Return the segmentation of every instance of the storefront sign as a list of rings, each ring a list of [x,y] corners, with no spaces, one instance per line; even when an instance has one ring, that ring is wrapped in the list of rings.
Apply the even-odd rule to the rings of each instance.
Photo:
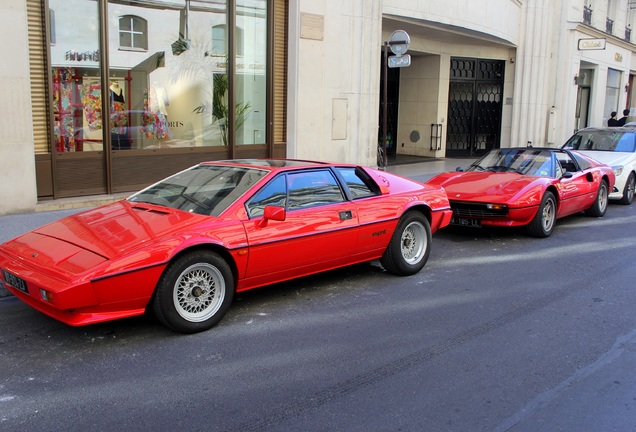
[[[606,46],[606,38],[590,38],[588,39],[579,39],[578,44],[578,50],[604,50]]]
[[[74,50],[70,50],[65,52],[65,60],[70,61],[89,61],[98,62],[100,59],[100,50],[90,51],[78,52]]]

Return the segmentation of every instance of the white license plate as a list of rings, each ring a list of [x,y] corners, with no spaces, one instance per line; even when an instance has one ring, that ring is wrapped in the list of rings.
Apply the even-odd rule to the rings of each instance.
[[[456,217],[452,217],[451,222],[452,225],[462,226],[469,227],[476,227],[478,228],[482,226],[481,221],[480,219],[464,218]]]
[[[28,294],[28,290],[26,281],[19,277],[3,269],[2,270],[4,279],[7,284]]]

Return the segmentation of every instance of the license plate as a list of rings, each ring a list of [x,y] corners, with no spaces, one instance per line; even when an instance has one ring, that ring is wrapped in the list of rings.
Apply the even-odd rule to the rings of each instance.
[[[468,227],[475,227],[479,228],[482,226],[481,221],[480,219],[464,218],[456,217],[452,217],[451,222],[452,226],[453,225]]]
[[[3,269],[2,271],[5,282],[9,285],[26,293],[28,293],[28,290],[26,281],[19,277]]]

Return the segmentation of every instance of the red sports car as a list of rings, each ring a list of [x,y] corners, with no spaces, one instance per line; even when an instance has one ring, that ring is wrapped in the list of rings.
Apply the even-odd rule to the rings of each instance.
[[[231,303],[234,293],[351,264],[377,259],[389,273],[409,276],[421,270],[429,257],[432,233],[449,224],[452,215],[446,193],[442,188],[419,183],[387,173],[359,166],[294,160],[235,160],[202,163],[159,182],[119,202],[76,214],[32,231],[0,245],[1,276],[5,286],[20,299],[34,308],[69,325],[83,325],[138,315],[152,309],[161,322],[175,331],[190,333],[208,329],[220,321]]]
[[[611,168],[575,151],[547,148],[523,148],[494,149],[469,166],[466,171],[444,173],[431,178],[426,184],[446,189],[453,212],[451,224],[469,227],[494,226],[526,226],[529,234],[538,237],[549,237],[553,231],[556,219],[584,211],[590,216],[601,217],[605,214],[608,202],[608,192],[614,187],[615,175]]]

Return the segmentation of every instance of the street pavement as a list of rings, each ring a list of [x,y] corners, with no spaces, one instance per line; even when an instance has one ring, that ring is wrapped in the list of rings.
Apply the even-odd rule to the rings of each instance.
[[[556,386],[545,391],[532,399],[519,412],[513,413],[493,431],[498,432],[571,431],[586,432],[609,431],[636,432],[636,328],[629,333],[618,338],[610,349],[595,360],[572,375]],[[30,230],[95,205],[90,201],[75,200],[72,208],[50,211],[37,211],[33,213],[0,216],[0,243]],[[401,162],[411,162],[389,165],[387,171],[420,181],[425,181],[437,173],[454,170],[459,166],[465,167],[474,159],[418,159],[412,158]],[[8,301],[4,287],[0,286],[0,314],[3,301]]]

